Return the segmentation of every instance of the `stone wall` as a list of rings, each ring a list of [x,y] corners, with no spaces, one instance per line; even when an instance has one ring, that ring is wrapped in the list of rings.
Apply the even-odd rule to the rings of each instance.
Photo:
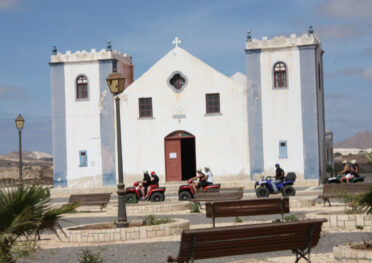
[[[183,230],[189,229],[189,221],[184,219],[174,219],[173,218],[174,222],[165,224],[158,225],[142,226],[136,226],[125,228],[120,228],[89,230],[70,230],[70,228],[65,228],[66,237],[59,229],[58,233],[61,238],[63,242],[69,242],[76,243],[80,242],[97,243],[117,241],[136,240],[157,237],[173,235],[180,235]],[[79,227],[84,227],[82,226],[76,226]]]

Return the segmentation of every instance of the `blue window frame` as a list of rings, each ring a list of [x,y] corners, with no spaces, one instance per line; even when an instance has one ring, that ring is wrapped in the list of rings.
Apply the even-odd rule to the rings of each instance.
[[[83,167],[87,167],[87,151],[79,151],[80,165],[78,166]]]
[[[279,141],[279,158],[282,159],[288,158],[287,149],[287,142],[286,140],[283,140]]]

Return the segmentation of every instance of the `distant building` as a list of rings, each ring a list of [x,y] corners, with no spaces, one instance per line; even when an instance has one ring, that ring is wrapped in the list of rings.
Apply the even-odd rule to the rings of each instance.
[[[300,178],[317,179],[325,172],[326,154],[324,120],[324,95],[321,43],[314,34],[306,34],[298,38],[292,34],[290,38],[281,37],[259,40],[249,38],[246,43],[247,75],[237,73],[230,77],[224,75],[180,47],[179,43],[140,77],[133,82],[133,64],[130,56],[109,50],[56,54],[52,55],[50,60],[52,100],[54,172],[55,187],[97,187],[116,184],[116,177],[113,97],[109,92],[105,79],[115,67],[126,76],[126,88],[121,95],[121,123],[124,172],[125,183],[141,179],[143,170],[155,170],[163,181],[182,181],[194,176],[197,167],[210,166],[215,176],[214,180],[238,178],[250,180],[254,174],[272,173],[275,163],[279,162],[286,171],[295,171]]]

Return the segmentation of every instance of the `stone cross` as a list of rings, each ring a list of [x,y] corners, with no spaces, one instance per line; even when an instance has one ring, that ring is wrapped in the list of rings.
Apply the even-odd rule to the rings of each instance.
[[[173,44],[177,47],[179,47],[177,46],[183,42],[177,37],[176,36],[172,43]]]

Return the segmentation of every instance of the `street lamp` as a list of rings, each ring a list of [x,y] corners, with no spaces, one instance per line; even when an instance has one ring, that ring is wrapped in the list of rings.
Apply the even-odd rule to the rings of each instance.
[[[15,120],[16,128],[18,129],[19,139],[19,180],[20,184],[23,184],[22,175],[22,154],[21,137],[21,132],[23,128],[24,124],[24,120],[25,121],[21,114],[19,114]]]
[[[118,188],[117,195],[118,193],[118,218],[116,224],[118,228],[124,227],[128,227],[129,223],[128,224],[127,218],[125,202],[125,189],[124,191],[125,186],[123,180],[123,175],[122,152],[121,134],[120,115],[120,99],[117,95],[124,91],[125,78],[123,75],[117,72],[116,68],[114,68],[112,73],[108,76],[106,80],[108,84],[111,93],[115,96],[116,112],[116,122],[117,144],[118,168],[118,172],[119,182],[117,186]]]

